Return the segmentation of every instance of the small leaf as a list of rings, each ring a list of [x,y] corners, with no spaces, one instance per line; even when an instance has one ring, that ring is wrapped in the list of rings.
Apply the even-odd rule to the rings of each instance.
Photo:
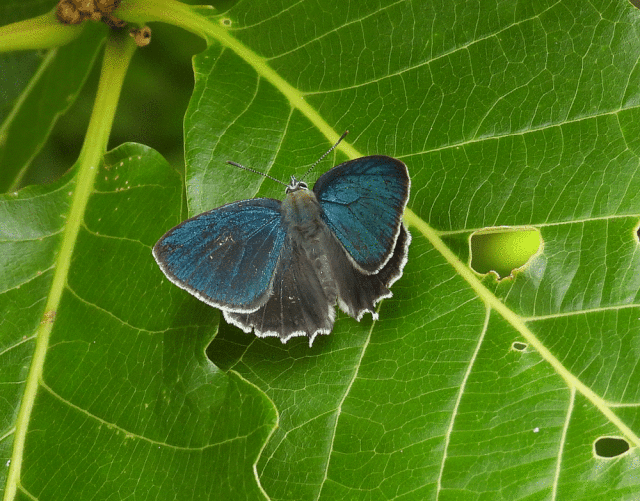
[[[509,228],[503,227],[497,228],[483,229],[470,235],[471,259],[470,267],[479,273],[484,274],[494,271],[499,279],[512,275],[515,270],[524,266],[535,253],[539,251],[541,243],[540,234],[537,229],[518,228]]]

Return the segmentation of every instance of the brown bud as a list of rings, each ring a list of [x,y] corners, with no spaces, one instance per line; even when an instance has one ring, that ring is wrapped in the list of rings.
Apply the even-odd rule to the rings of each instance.
[[[61,0],[58,4],[56,10],[56,16],[59,21],[63,24],[71,25],[81,23],[84,18],[83,14],[79,12],[76,6],[72,0]]]
[[[147,25],[139,29],[135,29],[130,32],[130,36],[133,37],[135,42],[138,47],[144,47],[150,43],[151,35],[151,30]]]

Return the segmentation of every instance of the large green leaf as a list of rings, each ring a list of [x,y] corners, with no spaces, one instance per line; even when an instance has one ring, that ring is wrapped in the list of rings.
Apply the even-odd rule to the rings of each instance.
[[[640,200],[637,70],[640,13],[627,2],[430,3],[406,2],[238,2],[224,14],[177,9],[172,21],[207,36],[212,44],[194,62],[196,86],[185,120],[186,208],[182,180],[153,150],[127,144],[106,157],[84,215],[58,311],[45,312],[77,171],[50,186],[30,188],[4,198],[0,206],[0,282],[3,401],[3,458],[22,462],[18,493],[36,498],[270,499],[636,499],[640,490],[637,473],[639,437],[638,391],[640,253],[637,234]],[[220,315],[164,280],[149,251],[161,234],[185,217],[227,202],[256,195],[282,198],[282,186],[224,164],[230,159],[285,180],[306,170],[345,128],[352,132],[332,161],[381,152],[404,160],[413,178],[408,217],[413,238],[405,274],[393,287],[394,297],[381,303],[379,321],[355,321],[340,313],[333,333],[308,346],[305,340],[257,339],[223,323],[212,341]],[[468,236],[476,230],[497,225],[530,226],[540,230],[544,246],[523,271],[500,283],[469,270]],[[17,418],[28,370],[38,360],[45,360],[33,410],[22,423]],[[622,438],[632,449],[609,460],[595,453],[598,439]],[[46,358],[38,359],[35,349],[42,322],[54,322]],[[25,435],[24,456],[14,456],[14,427]],[[316,177],[333,164],[327,159],[311,175]]]

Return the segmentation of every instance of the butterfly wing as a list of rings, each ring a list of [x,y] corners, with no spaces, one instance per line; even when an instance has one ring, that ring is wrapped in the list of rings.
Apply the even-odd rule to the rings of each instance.
[[[328,263],[295,239],[288,235],[274,278],[272,293],[264,306],[254,312],[246,313],[224,312],[225,319],[248,333],[253,329],[258,337],[277,336],[284,342],[294,336],[307,336],[311,345],[317,334],[330,334],[334,323],[337,292],[335,283],[332,281]]]
[[[359,270],[346,255],[344,249],[335,236],[333,244],[328,247],[332,257],[333,276],[338,289],[338,303],[342,311],[359,321],[367,311],[375,319],[379,318],[374,307],[381,300],[392,296],[390,289],[391,285],[401,277],[404,266],[407,261],[408,250],[411,239],[409,232],[401,224],[399,235],[392,256],[378,273],[367,274]]]
[[[367,274],[373,274],[379,272],[391,258],[400,232],[402,215],[409,196],[410,182],[406,165],[399,160],[386,156],[377,155],[364,157],[346,162],[335,167],[321,176],[316,183],[313,190],[323,210],[325,222],[335,235],[360,270]]]
[[[227,311],[246,312],[254,311],[265,304],[270,294],[273,276],[279,260],[286,234],[281,222],[280,209],[281,201],[263,198],[235,202],[201,214],[185,221],[168,232],[157,242],[153,249],[155,259],[169,280],[210,305]]]

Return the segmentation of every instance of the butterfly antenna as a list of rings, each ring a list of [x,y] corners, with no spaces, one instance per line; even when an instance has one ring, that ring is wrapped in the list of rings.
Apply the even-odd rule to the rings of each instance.
[[[315,166],[319,163],[339,145],[342,140],[346,137],[349,132],[347,129],[340,137],[336,143],[325,153],[310,167],[300,179],[301,180],[302,180],[312,171]]]
[[[270,179],[276,182],[285,186],[289,186],[287,184],[279,180],[274,177],[262,172],[256,170],[251,168],[246,167],[242,165],[232,161],[227,161],[228,164],[232,165],[244,170],[255,173],[262,176]]]

